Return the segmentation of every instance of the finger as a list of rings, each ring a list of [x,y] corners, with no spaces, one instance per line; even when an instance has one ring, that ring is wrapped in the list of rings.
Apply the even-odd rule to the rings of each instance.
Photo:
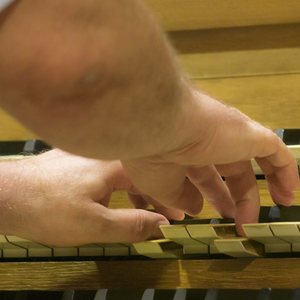
[[[202,198],[201,194],[197,189],[186,177],[186,168],[172,163],[168,163],[157,160],[145,159],[138,160],[127,162],[122,162],[134,184],[142,193],[148,195],[166,207],[172,207],[183,211],[189,214],[196,214],[200,212],[202,208]]]
[[[235,214],[235,205],[232,199],[229,191],[227,186],[214,166],[209,166],[197,168],[189,168],[187,173],[189,178],[193,184],[197,187],[204,196],[216,209],[223,217],[227,217],[234,218]]]
[[[130,194],[129,192],[128,196],[131,201],[137,209],[147,209],[150,203],[150,205],[152,205],[155,211],[156,212],[163,215],[169,220],[180,220],[184,219],[184,215],[185,216],[183,212],[179,210],[171,208],[168,208],[162,205],[156,201],[149,197],[144,195],[143,196],[135,194]]]
[[[294,192],[297,187],[299,187],[299,180],[298,167],[295,159],[290,151],[286,147],[282,141],[278,139],[278,146],[275,152],[269,156],[260,158],[256,158],[256,160],[265,175],[266,179],[268,183],[270,193],[272,198],[275,203],[285,205],[291,205],[295,198]]]
[[[184,212],[180,210],[170,207],[170,208],[165,206],[161,204],[157,201],[148,196],[144,195],[143,198],[154,207],[155,211],[160,214],[164,215],[167,219],[172,220],[183,220],[185,216]]]
[[[168,220],[162,215],[144,210],[136,209],[105,209],[105,220],[102,224],[101,229],[97,233],[97,238],[98,242],[112,243],[119,242],[129,243],[142,241],[146,240],[150,238],[161,238],[162,236],[159,226],[169,224]]]
[[[128,193],[128,197],[129,199],[133,204],[135,208],[140,209],[147,209],[149,204],[148,203],[141,195],[130,193]]]
[[[244,235],[242,228],[242,224],[249,223],[254,223],[258,222],[258,219],[260,207],[260,198],[255,175],[252,168],[251,164],[248,160],[248,162],[241,162],[217,167],[218,169],[224,176],[232,198],[235,203],[236,210],[235,223],[236,221],[237,230],[240,235]]]

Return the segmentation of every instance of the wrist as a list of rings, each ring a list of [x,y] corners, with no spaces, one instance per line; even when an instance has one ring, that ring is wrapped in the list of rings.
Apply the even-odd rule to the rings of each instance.
[[[25,162],[16,160],[17,161],[8,161],[0,162],[0,234],[13,235],[19,235],[26,231],[33,211],[32,204],[33,197],[38,195],[30,195],[32,188],[36,183],[34,176],[35,172],[30,172],[35,167],[29,161]]]

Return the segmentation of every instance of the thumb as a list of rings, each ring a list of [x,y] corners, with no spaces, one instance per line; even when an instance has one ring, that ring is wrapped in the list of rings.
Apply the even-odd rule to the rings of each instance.
[[[162,215],[144,210],[138,209],[107,209],[106,219],[105,226],[101,234],[102,238],[102,242],[111,242],[109,243],[118,242],[129,243],[143,241],[152,238],[161,238],[162,234],[159,228],[160,225],[168,225],[169,223],[167,219]]]

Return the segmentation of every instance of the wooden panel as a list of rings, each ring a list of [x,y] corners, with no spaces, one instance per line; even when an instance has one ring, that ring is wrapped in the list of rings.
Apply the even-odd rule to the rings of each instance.
[[[6,141],[19,140],[29,140],[35,138],[35,135],[30,131],[23,126],[17,121],[12,117],[5,112],[0,108],[0,140]]]
[[[197,80],[196,82],[200,89],[209,94],[223,101],[228,104],[236,107],[254,119],[269,127],[274,129],[279,128],[300,128],[300,74],[292,75],[262,76],[255,77],[231,78],[205,80]]]
[[[179,61],[184,70],[188,73],[191,78],[196,79],[222,78],[231,77],[238,77],[264,75],[287,74],[300,73],[300,48],[292,48],[288,49],[278,49],[258,50],[238,51],[234,51],[210,53],[203,53],[179,55]]]
[[[299,73],[300,69],[300,24],[265,26],[258,26],[246,28],[237,28],[205,30],[178,32],[171,33],[170,37],[179,55],[179,60],[182,66],[191,78],[207,78],[230,77],[247,76],[280,74]]]
[[[293,74],[294,75],[258,76],[252,77],[232,78],[197,80],[196,83],[203,91],[229,104],[238,108],[251,117],[265,125],[274,129],[279,128],[300,128],[300,74]],[[5,114],[0,112],[0,140],[30,139],[34,136],[28,131],[23,129]]]
[[[255,0],[225,0],[147,0],[145,1],[157,16],[165,30],[171,31],[193,29],[209,28],[230,27],[267,24],[288,23],[297,23],[300,19],[300,2],[296,0],[288,0],[284,1],[278,0],[267,1]]]
[[[274,49],[299,48],[300,44],[300,38],[299,33],[300,27],[300,23],[295,24],[283,24],[259,26],[247,27],[223,28],[202,30],[180,31],[168,33],[169,38],[179,54],[206,53],[216,52],[239,51]]]
[[[131,289],[142,288],[174,289],[179,288],[217,288],[240,289],[285,288],[292,289],[299,288],[300,272],[300,258],[270,259],[259,259],[194,260],[127,261],[106,261],[32,263],[0,263],[0,290],[63,290],[74,289],[79,290],[106,288],[127,288]]]

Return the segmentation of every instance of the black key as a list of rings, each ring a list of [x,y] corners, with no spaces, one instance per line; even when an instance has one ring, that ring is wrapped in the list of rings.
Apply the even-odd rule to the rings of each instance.
[[[155,290],[154,300],[172,300],[174,299],[175,291],[171,290]]]
[[[26,141],[15,141],[5,142],[1,141],[0,144],[0,156],[14,155],[18,155],[22,153],[24,148],[25,142]]]
[[[121,300],[119,299],[126,300],[141,300],[143,296],[144,292],[144,290],[134,290],[136,289],[131,290],[115,289],[111,289],[113,290],[108,290],[106,298],[106,300]]]
[[[291,300],[300,300],[300,289],[295,289],[293,292],[293,294]]]
[[[202,289],[203,290],[197,289],[188,289],[187,292],[186,300],[205,300],[205,297],[207,293],[207,291]]]
[[[259,294],[259,291],[255,290],[219,290],[218,293],[218,298],[217,296],[216,300],[250,300],[257,299]]]
[[[281,289],[272,289],[270,297],[270,300],[287,300],[292,299],[293,294],[293,290]]]
[[[74,296],[72,300],[94,300],[96,293],[96,291],[75,291]]]
[[[51,149],[51,148],[49,145],[42,141],[38,140],[31,140],[26,142],[23,149],[22,154],[25,155],[39,154],[39,153],[47,151]]]
[[[283,142],[287,145],[299,145],[300,143],[300,129],[285,129],[283,135]]]
[[[263,289],[259,291],[259,294],[257,300],[270,300],[271,294],[272,289],[268,288],[270,289]]]
[[[48,300],[60,300],[62,297],[63,296],[63,292],[56,292],[34,291],[29,291],[27,295],[27,296],[26,300],[41,300],[39,299]]]

